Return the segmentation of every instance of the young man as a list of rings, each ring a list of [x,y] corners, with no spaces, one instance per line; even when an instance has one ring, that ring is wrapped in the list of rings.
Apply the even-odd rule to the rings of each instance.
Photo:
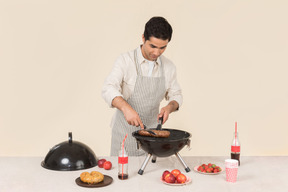
[[[131,133],[142,128],[143,130],[145,124],[147,128],[156,128],[159,118],[163,116],[163,124],[167,121],[169,114],[179,109],[183,101],[181,90],[176,78],[176,69],[174,64],[168,59],[162,55],[171,39],[172,35],[172,28],[165,18],[161,17],[153,17],[146,23],[144,33],[142,36],[143,44],[134,50],[121,55],[116,61],[112,70],[106,79],[102,91],[102,96],[109,106],[117,108],[111,124],[112,128],[112,138],[110,156],[118,155],[120,148],[120,144],[128,132],[128,136],[125,142],[126,149],[128,152],[129,156],[138,156],[145,153],[141,150],[137,150],[136,139],[132,137]],[[160,102],[164,99],[168,100],[168,104],[159,111]]]

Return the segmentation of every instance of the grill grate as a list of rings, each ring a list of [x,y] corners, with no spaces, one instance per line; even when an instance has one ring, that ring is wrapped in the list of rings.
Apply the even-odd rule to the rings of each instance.
[[[183,131],[175,129],[162,129],[160,130],[165,130],[170,131],[170,136],[167,138],[161,138],[151,137],[143,136],[138,134],[138,131],[133,132],[132,134],[135,138],[148,141],[164,142],[171,141],[175,141],[180,140],[187,139],[192,136],[191,135],[191,134],[185,131]],[[151,130],[153,130],[152,128]]]

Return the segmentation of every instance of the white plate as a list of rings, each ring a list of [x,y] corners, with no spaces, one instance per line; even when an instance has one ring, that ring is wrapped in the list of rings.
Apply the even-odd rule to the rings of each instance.
[[[161,178],[160,178],[163,183],[169,185],[176,186],[180,186],[190,184],[188,183],[192,182],[192,179],[190,177],[186,176],[187,179],[185,183],[168,183]]]
[[[219,174],[224,171],[223,170],[220,166],[221,170],[220,172],[212,173],[208,173],[202,172],[197,170],[199,166],[202,166],[200,165],[198,166],[196,166],[194,167],[194,171],[198,172],[199,173],[209,175],[214,175]]]

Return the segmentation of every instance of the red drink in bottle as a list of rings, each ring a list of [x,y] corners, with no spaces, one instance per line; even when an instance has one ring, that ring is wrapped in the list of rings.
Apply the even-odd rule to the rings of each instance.
[[[237,122],[235,122],[235,131],[233,135],[233,140],[231,146],[231,159],[239,160],[238,161],[239,167],[240,165],[240,145],[238,133],[237,128]]]
[[[118,177],[120,180],[124,180],[128,179],[128,153],[125,148],[124,145],[124,141],[121,145],[118,158]]]

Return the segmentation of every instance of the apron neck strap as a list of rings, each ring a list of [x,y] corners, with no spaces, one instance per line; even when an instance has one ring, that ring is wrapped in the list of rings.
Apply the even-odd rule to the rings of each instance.
[[[138,61],[137,53],[137,49],[135,49],[134,52],[134,59],[136,68],[137,74],[142,76],[142,71],[140,65]],[[160,56],[159,59],[161,63],[160,68],[162,77],[163,75],[164,77],[164,68],[163,70],[164,67],[161,61],[161,60]]]
[[[137,75],[141,75],[142,77],[142,73],[139,62],[138,63],[137,53],[137,49],[135,49],[134,52],[134,59],[137,72]]]

